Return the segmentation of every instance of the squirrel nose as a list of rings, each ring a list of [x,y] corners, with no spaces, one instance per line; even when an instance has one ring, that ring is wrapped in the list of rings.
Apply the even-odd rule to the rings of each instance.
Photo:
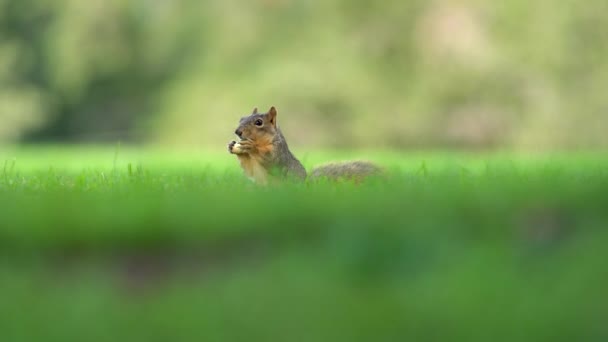
[[[236,131],[235,129],[235,134],[240,137],[241,137],[242,133],[242,131],[238,129]]]

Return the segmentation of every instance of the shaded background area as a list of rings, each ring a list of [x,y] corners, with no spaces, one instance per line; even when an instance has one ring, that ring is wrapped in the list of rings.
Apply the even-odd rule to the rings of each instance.
[[[608,103],[604,97],[608,84],[608,28],[605,21],[608,3],[600,0],[588,0],[584,6],[574,1],[514,0],[500,4],[474,0],[448,1],[257,0],[253,1],[130,0],[76,1],[0,0],[0,141],[4,143],[45,142],[128,142],[223,147],[237,119],[255,106],[265,108],[273,104],[279,108],[280,122],[294,146],[358,148],[362,147],[419,148],[439,147],[540,149],[607,147]]]

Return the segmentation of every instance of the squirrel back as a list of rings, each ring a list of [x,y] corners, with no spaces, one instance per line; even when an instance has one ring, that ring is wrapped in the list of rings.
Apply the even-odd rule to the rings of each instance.
[[[298,159],[292,154],[284,137],[277,124],[277,112],[274,106],[266,114],[259,114],[256,107],[251,115],[241,118],[235,133],[240,140],[229,142],[228,148],[229,152],[236,155],[246,175],[257,183],[266,184],[273,179],[282,179],[289,178],[297,180],[306,180],[307,176],[306,170]],[[382,172],[379,167],[369,162],[359,161],[327,164],[313,169],[310,177],[315,179],[326,178],[331,180],[348,179],[360,181],[367,177]]]

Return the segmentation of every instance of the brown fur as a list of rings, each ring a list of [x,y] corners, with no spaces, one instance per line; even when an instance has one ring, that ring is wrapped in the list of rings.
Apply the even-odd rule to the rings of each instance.
[[[272,177],[270,172],[277,170],[279,176],[292,176],[302,179],[306,179],[306,171],[300,162],[292,155],[282,134],[276,123],[276,118],[277,114],[276,110],[273,106],[267,114],[258,114],[255,108],[252,114],[241,119],[235,133],[240,136],[241,140],[237,142],[231,142],[228,147],[231,153],[236,154],[246,175],[257,182],[265,185]]]
[[[239,136],[240,141],[232,141],[228,146],[229,151],[237,156],[246,175],[258,183],[266,184],[277,176],[283,178],[288,177],[305,180],[307,176],[306,171],[301,163],[290,151],[284,137],[276,124],[277,111],[273,106],[267,114],[259,114],[255,108],[251,115],[241,118],[235,133]],[[329,164],[316,168],[312,171],[311,178],[326,178],[331,180],[346,179],[359,182],[367,177],[381,173],[381,168],[369,162],[355,161]],[[273,172],[278,170],[278,174]]]
[[[252,148],[249,153],[237,154],[237,157],[246,175],[257,182],[264,184],[268,182],[268,173],[265,167],[264,167],[266,159],[273,154],[274,148],[267,134],[259,135],[259,141],[253,140],[252,143]]]
[[[242,154],[237,156],[241,166],[248,177],[255,180],[257,182],[262,184],[266,184],[268,180],[268,174],[263,166],[259,156],[254,156],[247,154]]]

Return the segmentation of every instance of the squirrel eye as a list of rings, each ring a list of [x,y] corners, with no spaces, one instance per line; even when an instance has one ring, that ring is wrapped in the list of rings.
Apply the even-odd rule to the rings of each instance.
[[[261,119],[257,119],[254,124],[257,126],[261,127],[263,125],[263,121]]]

